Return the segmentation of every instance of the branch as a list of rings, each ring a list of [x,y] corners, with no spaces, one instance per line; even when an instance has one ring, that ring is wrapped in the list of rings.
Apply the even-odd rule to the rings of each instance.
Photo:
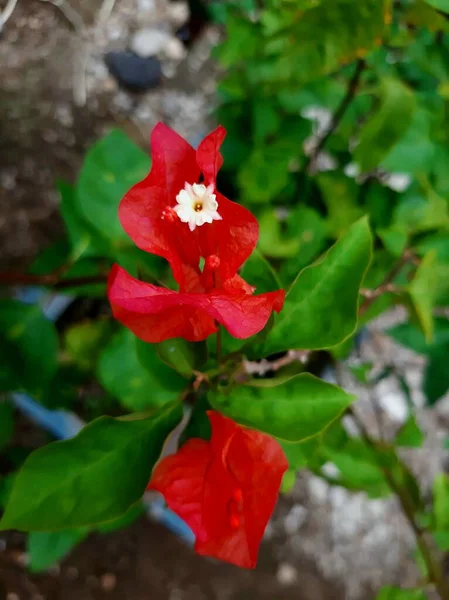
[[[110,17],[115,5],[116,0],[103,0],[102,5],[98,13],[97,20],[97,27],[101,28],[105,26]]]
[[[362,289],[361,293],[365,298],[360,307],[359,312],[359,316],[363,315],[371,306],[375,300],[385,293],[396,293],[400,290],[393,284],[393,281],[407,263],[411,262],[416,265],[416,257],[410,249],[406,249],[401,257],[391,270],[385,277],[381,284],[375,290],[366,290]]]
[[[352,77],[348,84],[347,91],[340,104],[337,108],[332,118],[329,126],[318,142],[311,154],[306,169],[310,171],[314,170],[315,163],[320,153],[328,140],[338,128],[347,110],[353,101],[357,93],[359,86],[362,73],[366,67],[366,63],[364,59],[359,59],[356,64],[356,68]]]
[[[377,462],[383,473],[388,484],[393,493],[395,493],[398,499],[403,513],[410,526],[413,531],[415,538],[428,572],[430,582],[433,583],[441,599],[442,600],[449,600],[449,584],[445,579],[440,566],[426,540],[425,532],[416,521],[414,507],[406,489],[400,486],[382,460]],[[377,459],[377,447],[375,442],[370,436],[364,424],[352,408],[348,408],[347,412],[353,419],[357,426],[364,441],[373,451]],[[397,455],[396,458],[401,467],[405,467]]]
[[[82,17],[66,0],[42,0],[40,1],[48,2],[58,8],[62,12],[66,19],[70,22],[77,33],[81,36],[86,32],[86,27]]]
[[[8,0],[8,2],[6,6],[0,15],[0,32],[2,31],[3,27],[7,21],[8,21],[12,14],[17,4],[18,0]]]

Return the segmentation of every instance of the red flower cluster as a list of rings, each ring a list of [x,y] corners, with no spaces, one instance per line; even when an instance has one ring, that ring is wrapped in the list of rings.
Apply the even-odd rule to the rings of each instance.
[[[169,507],[186,521],[196,535],[195,549],[199,554],[212,556],[242,567],[252,568],[256,565],[258,550],[264,531],[275,505],[283,475],[289,465],[278,443],[266,434],[242,427],[217,412],[209,411],[208,415],[212,428],[211,440],[191,439],[174,455],[164,458],[155,468],[148,488],[156,490],[163,494]]]
[[[108,294],[114,316],[145,342],[158,342],[178,336],[190,341],[200,341],[217,331],[218,324],[223,324],[234,337],[247,338],[263,329],[273,310],[280,312],[284,301],[284,290],[253,296],[254,289],[236,273],[255,248],[259,234],[257,221],[248,210],[224,197],[216,190],[216,175],[223,162],[219,150],[226,131],[220,126],[203,140],[196,151],[185,141],[166,126],[158,124],[152,132],[152,169],[148,176],[127,193],[120,204],[119,216],[124,229],[142,250],[167,258],[179,287],[179,292],[142,282],[132,277],[116,264],[109,277]],[[287,461],[279,444],[267,435],[241,427],[218,413],[208,412],[212,427],[211,442],[192,438],[174,455],[163,459],[154,471],[149,487],[162,492],[169,506],[190,525],[196,536],[197,553],[214,556],[244,567],[254,567],[263,532],[274,507]]]
[[[167,259],[179,286],[178,292],[139,281],[115,264],[109,277],[108,294],[114,316],[140,338],[153,343],[180,336],[188,341],[200,341],[217,331],[217,324],[222,324],[236,338],[248,338],[263,329],[274,309],[278,313],[284,304],[284,290],[253,296],[254,289],[237,274],[238,269],[254,250],[258,239],[258,225],[254,216],[244,207],[227,199],[216,190],[216,175],[223,162],[219,149],[226,133],[223,127],[219,127],[203,140],[196,151],[171,129],[160,123],[151,132],[152,166],[149,175],[126,194],[119,207],[119,217],[123,227],[139,248]]]

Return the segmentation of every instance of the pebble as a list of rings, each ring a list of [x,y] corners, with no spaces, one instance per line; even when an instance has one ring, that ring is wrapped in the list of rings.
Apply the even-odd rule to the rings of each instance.
[[[154,56],[162,52],[166,47],[172,37],[170,33],[161,29],[147,27],[139,30],[133,35],[130,45],[131,50],[140,57],[146,58]]]
[[[176,1],[169,3],[167,8],[170,20],[177,27],[184,25],[188,20],[190,16],[190,11],[187,2]]]
[[[105,57],[105,62],[110,72],[121,86],[130,91],[143,91],[157,87],[161,81],[162,73],[160,61],[156,57],[143,58],[129,51],[119,51],[117,52],[109,52]]]
[[[172,37],[168,41],[164,49],[164,54],[169,58],[173,60],[180,60],[184,59],[187,53],[187,50],[185,46],[178,38]]]
[[[276,576],[280,584],[286,586],[292,585],[297,580],[298,574],[296,569],[291,565],[287,563],[281,563],[278,568]]]
[[[115,574],[109,573],[105,573],[101,578],[101,586],[104,591],[109,592],[113,591],[115,588],[117,583],[117,579]]]

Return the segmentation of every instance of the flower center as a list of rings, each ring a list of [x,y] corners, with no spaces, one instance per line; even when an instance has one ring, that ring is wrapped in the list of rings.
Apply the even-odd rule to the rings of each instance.
[[[177,203],[173,210],[175,211],[181,222],[188,223],[190,230],[194,232],[194,229],[207,223],[211,224],[215,220],[221,220],[222,218],[218,211],[218,204],[213,185],[206,186],[203,184],[190,184],[186,182],[184,188],[177,194],[176,199]]]

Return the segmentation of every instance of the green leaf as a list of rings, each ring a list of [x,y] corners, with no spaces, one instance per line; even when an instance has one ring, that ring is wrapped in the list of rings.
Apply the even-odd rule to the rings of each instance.
[[[186,385],[186,380],[172,370],[158,357],[154,346],[140,341],[128,330],[123,328],[113,338],[101,354],[98,362],[97,373],[100,382],[111,395],[119,399],[122,405],[127,409],[133,411],[138,411],[162,405],[175,400]]]
[[[266,379],[254,380],[223,393],[209,394],[209,401],[214,408],[240,423],[290,442],[298,442],[315,436],[341,415],[346,408],[350,405],[354,398],[338,387],[325,382],[305,372],[286,380]]]
[[[440,530],[449,530],[449,478],[445,473],[440,473],[435,478],[433,486],[433,513],[435,529]]]
[[[286,258],[295,256],[299,251],[299,241],[291,236],[286,236],[282,234],[281,225],[276,213],[272,208],[263,212],[259,218],[260,233],[259,246],[260,251],[265,255],[277,258]]]
[[[128,527],[132,524],[145,513],[145,504],[140,500],[134,504],[122,515],[115,519],[101,523],[95,529],[102,534],[109,533]]]
[[[11,391],[25,389],[36,396],[40,396],[56,371],[57,365],[58,338],[55,325],[45,317],[40,307],[25,304],[12,300],[2,300],[0,304],[0,391]]]
[[[395,439],[395,445],[399,447],[410,447],[417,448],[421,447],[424,441],[425,437],[418,425],[416,419],[414,415],[410,415],[406,422],[402,426],[397,433]]]
[[[67,556],[74,547],[87,537],[88,533],[88,528],[77,529],[55,532],[31,532],[28,537],[27,544],[27,550],[29,557],[29,568],[32,573],[44,571]]]
[[[381,162],[380,167],[390,172],[403,173],[418,174],[431,169],[434,163],[435,149],[435,144],[432,140],[431,121],[432,117],[430,111],[418,106],[414,112],[411,124],[398,141],[388,152]]]
[[[382,241],[386,249],[395,257],[400,257],[403,253],[407,245],[408,239],[407,232],[403,228],[398,225],[393,225],[392,227],[377,230],[377,234]]]
[[[149,157],[122,132],[118,130],[114,130],[91,147],[87,154],[79,176],[77,188],[77,203],[83,218],[88,221],[97,233],[111,241],[116,246],[131,246],[132,242],[123,230],[118,219],[118,205],[124,194],[147,174],[150,164]]]
[[[420,263],[413,279],[408,286],[408,292],[411,300],[412,306],[425,336],[427,343],[432,341],[434,332],[433,323],[433,312],[439,284],[439,274],[437,269],[436,256],[435,251],[430,251]]]
[[[195,343],[189,342],[180,338],[170,339],[154,345],[157,354],[161,360],[168,365],[178,373],[184,377],[189,378],[192,376],[193,370],[198,369],[207,361],[207,346],[205,342],[199,342]],[[173,371],[167,371],[167,381],[173,376]],[[147,346],[139,345],[140,351]],[[139,356],[143,357],[140,352]]]
[[[360,364],[354,365],[348,365],[350,370],[356,379],[360,382],[364,384],[369,384],[369,377],[371,372],[373,368],[373,364],[370,362],[365,362]]]
[[[370,171],[377,166],[388,153],[400,140],[411,124],[416,103],[414,92],[399,80],[388,77],[381,80],[380,94],[381,100],[379,108],[363,127],[360,136],[360,141],[354,152],[354,159],[360,165],[362,172]]]
[[[429,361],[426,367],[423,384],[423,389],[428,405],[432,406],[446,394],[449,389],[449,371],[448,367],[449,343],[445,345],[437,346],[429,353]]]
[[[106,344],[112,333],[112,325],[110,321],[105,319],[100,319],[95,321],[87,321],[73,325],[66,330],[64,338],[65,348],[67,352],[79,368],[86,371],[94,370],[98,359],[99,354]]]
[[[299,241],[299,245],[297,253],[286,261],[281,268],[281,276],[283,281],[289,284],[294,280],[300,270],[310,264],[323,250],[326,244],[326,236],[325,221],[317,211],[308,207],[301,206],[293,210],[288,214],[286,223],[288,235],[294,237]]]
[[[96,524],[119,517],[141,498],[149,480],[153,466],[158,459],[165,440],[182,418],[182,406],[178,404],[164,407],[148,417],[120,418],[102,417],[87,425],[75,438],[50,444],[39,449],[30,455],[16,477],[6,510],[0,523],[0,529],[17,529],[27,531],[49,531],[69,529]]]
[[[431,344],[427,343],[422,331],[409,322],[399,324],[386,331],[390,336],[400,344],[418,353],[425,354],[431,354],[435,348],[449,344],[449,319],[442,317],[434,317],[433,322],[434,337]]]
[[[243,265],[240,275],[252,286],[256,287],[256,293],[259,294],[278,290],[282,287],[276,273],[269,263],[260,252],[257,248],[253,252]]]
[[[9,401],[0,399],[0,451],[9,443],[13,436],[15,423],[14,420],[14,410],[12,405]]]
[[[300,272],[287,294],[284,308],[275,320],[275,324],[267,339],[264,349],[266,353],[275,353],[294,348],[311,349],[320,349],[332,347],[340,343],[350,336],[356,329],[359,293],[359,289],[371,259],[372,239],[367,219],[364,218],[357,222],[314,264]]]
[[[317,182],[327,209],[327,213],[326,226],[328,235],[335,238],[345,231],[356,221],[362,217],[364,213],[363,208],[357,203],[360,186],[353,180],[340,173],[322,173],[317,178]]]
[[[66,227],[71,246],[70,259],[77,260],[82,257],[96,256],[101,257],[108,255],[110,251],[110,245],[100,232],[94,229],[90,223],[83,218],[79,211],[77,204],[77,191],[75,187],[68,183],[63,181],[58,181],[57,186],[61,198],[60,211]]]
[[[449,551],[449,531],[436,531],[432,533],[435,540],[436,545],[438,549],[444,552],[445,552]]]
[[[425,0],[425,2],[434,8],[435,8],[444,12],[449,13],[449,0]]]
[[[424,591],[419,589],[403,589],[395,587],[388,586],[383,588],[382,589],[375,600],[427,600],[427,597]]]

